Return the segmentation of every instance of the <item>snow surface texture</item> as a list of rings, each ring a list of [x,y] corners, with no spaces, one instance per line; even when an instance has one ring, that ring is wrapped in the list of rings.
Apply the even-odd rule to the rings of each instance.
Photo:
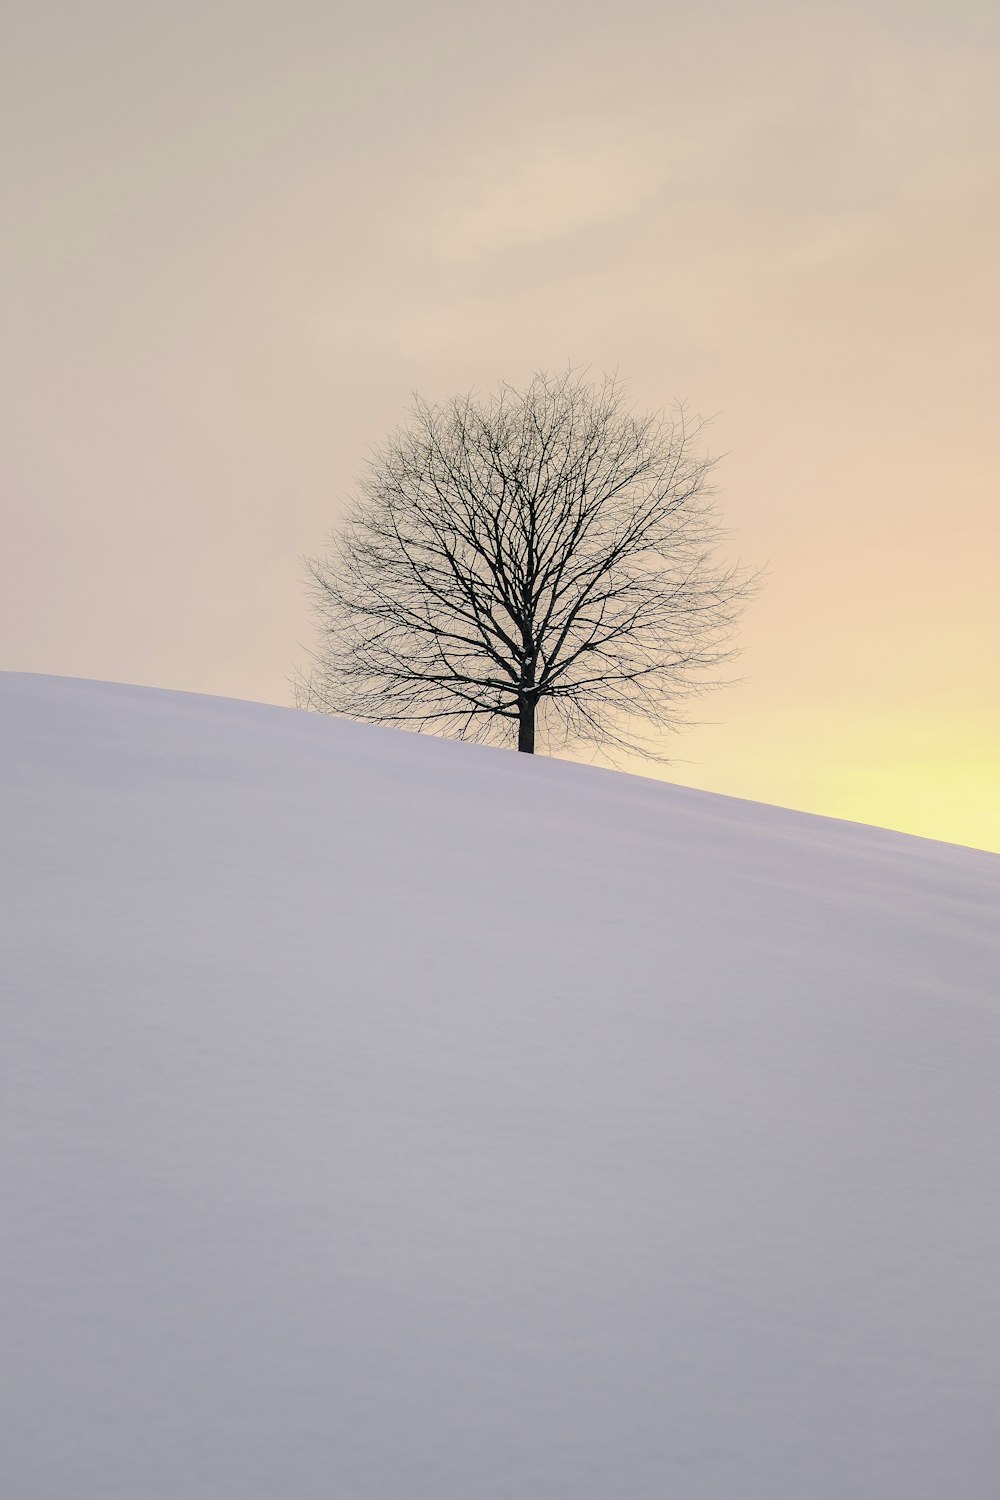
[[[899,1500],[994,1500],[1000,1490],[1000,1140],[999,861],[995,856],[567,764],[211,698],[48,678],[0,677],[3,776],[2,1359],[0,1494],[13,1500]]]

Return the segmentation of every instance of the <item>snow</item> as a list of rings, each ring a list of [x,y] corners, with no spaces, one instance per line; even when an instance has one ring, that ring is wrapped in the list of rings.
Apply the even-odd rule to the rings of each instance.
[[[803,1500],[994,1500],[1000,1472],[1000,859],[986,854],[583,767],[236,702],[86,681],[0,676],[2,1011],[0,1494],[21,1500]]]

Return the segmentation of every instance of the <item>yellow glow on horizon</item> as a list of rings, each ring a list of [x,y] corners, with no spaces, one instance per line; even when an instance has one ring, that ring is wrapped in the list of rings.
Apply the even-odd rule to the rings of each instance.
[[[971,758],[958,762],[920,762],[889,766],[869,766],[851,770],[838,797],[832,798],[832,815],[1000,853],[1000,809],[997,805],[997,765]]]
[[[835,743],[824,748],[817,726],[806,714],[797,725],[784,717],[767,732],[758,731],[746,742],[743,755],[730,753],[724,725],[693,731],[687,744],[678,740],[679,756],[693,747],[699,751],[697,762],[685,761],[655,774],[684,785],[1000,853],[1000,770],[996,757],[997,731],[984,723],[950,724],[920,734],[912,723],[862,720],[845,725]],[[635,762],[628,769],[641,770]]]

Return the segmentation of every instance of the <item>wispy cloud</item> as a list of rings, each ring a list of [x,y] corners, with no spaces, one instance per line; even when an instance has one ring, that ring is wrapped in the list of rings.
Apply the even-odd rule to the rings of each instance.
[[[438,230],[438,248],[445,258],[458,260],[505,252],[517,247],[535,245],[580,232],[609,219],[621,217],[657,191],[663,176],[646,154],[620,145],[583,146],[546,144],[537,153],[524,150],[471,169],[468,175],[452,184],[453,201]]]

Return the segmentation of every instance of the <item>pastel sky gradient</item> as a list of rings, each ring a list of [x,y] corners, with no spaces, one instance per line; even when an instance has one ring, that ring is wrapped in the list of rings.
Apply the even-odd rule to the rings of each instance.
[[[327,0],[6,1],[0,36],[0,150],[4,156],[0,291],[1,667],[129,681],[285,703],[311,634],[299,564],[339,518],[368,447],[398,421],[414,388],[432,399],[571,362],[622,372],[642,407],[684,399],[714,420],[721,498],[736,552],[769,568],[769,584],[746,618],[743,683],[705,701],[708,723],[676,741],[671,780],[1000,850],[1000,457],[1000,7],[992,0],[817,0],[811,3],[523,3],[334,4]]]

